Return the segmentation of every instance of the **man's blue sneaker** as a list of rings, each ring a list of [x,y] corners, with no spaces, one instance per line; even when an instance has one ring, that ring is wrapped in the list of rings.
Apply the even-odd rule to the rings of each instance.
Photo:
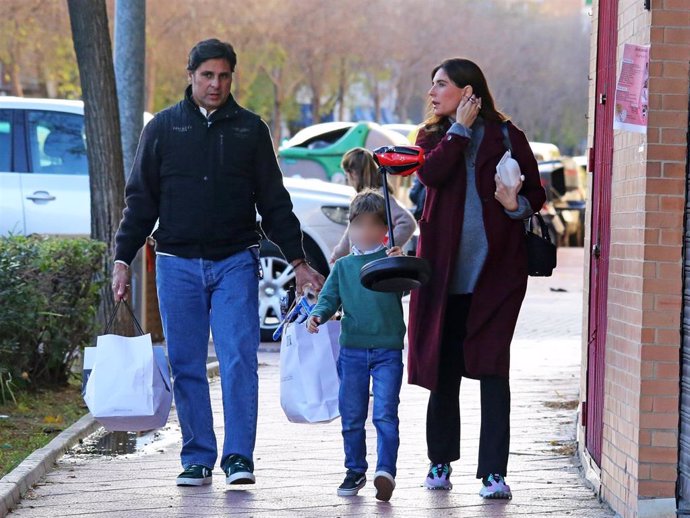
[[[198,486],[207,485],[212,483],[212,470],[205,466],[196,464],[188,466],[177,478],[176,481],[177,486]]]
[[[231,454],[222,467],[226,475],[226,483],[230,485],[235,485],[254,484],[256,479],[253,473],[254,469],[254,466],[252,461],[241,455],[237,454]]]

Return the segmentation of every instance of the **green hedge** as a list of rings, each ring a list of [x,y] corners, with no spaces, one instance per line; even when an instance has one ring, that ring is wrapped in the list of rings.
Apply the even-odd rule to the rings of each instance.
[[[91,344],[95,335],[96,314],[99,303],[105,245],[101,242],[79,238],[9,236],[0,238],[0,383],[6,388],[8,379],[12,379],[11,387],[43,386],[64,384],[68,381],[70,370],[82,347]],[[6,398],[6,389],[1,397]]]

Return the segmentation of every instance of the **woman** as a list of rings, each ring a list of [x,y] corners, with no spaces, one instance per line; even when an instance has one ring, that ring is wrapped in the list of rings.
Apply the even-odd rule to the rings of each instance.
[[[486,498],[511,498],[510,488],[505,482],[508,461],[510,400],[509,375],[510,344],[527,284],[527,264],[523,220],[540,209],[545,201],[545,193],[540,183],[537,165],[525,135],[497,110],[482,71],[471,60],[448,59],[433,70],[430,97],[432,113],[420,132],[416,143],[425,150],[425,163],[417,175],[428,190],[420,225],[419,255],[429,260],[433,269],[432,280],[411,295],[409,331],[409,382],[431,390],[427,413],[427,445],[431,466],[425,485],[432,489],[450,489],[451,462],[459,459],[460,425],[459,390],[462,377],[480,379],[482,419],[477,477],[482,479],[480,495]],[[501,183],[495,168],[508,146],[507,137],[525,180],[510,188]]]
[[[377,172],[377,167],[371,152],[363,148],[353,148],[343,156],[341,166],[346,175],[347,184],[351,186],[359,193],[366,189],[383,189],[381,174]],[[396,246],[403,247],[412,236],[417,227],[415,219],[408,210],[401,206],[392,194],[392,190],[389,185],[393,234]],[[347,255],[351,252],[352,245],[349,238],[349,225],[340,241],[333,251],[330,259],[331,265],[338,259]]]

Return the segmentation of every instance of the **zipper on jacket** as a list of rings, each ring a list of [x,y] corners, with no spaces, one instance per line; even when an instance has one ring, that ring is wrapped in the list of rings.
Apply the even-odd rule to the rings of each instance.
[[[224,167],[224,134],[222,131],[220,134],[220,160],[219,160],[221,168]]]

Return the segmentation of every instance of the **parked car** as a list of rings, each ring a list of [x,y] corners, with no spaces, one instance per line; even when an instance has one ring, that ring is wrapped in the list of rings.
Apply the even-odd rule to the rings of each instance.
[[[398,123],[393,123],[391,124],[384,124],[383,128],[390,130],[395,131],[401,134],[406,137],[409,143],[414,144],[419,130],[419,125],[412,124]]]
[[[17,234],[90,235],[90,198],[83,111],[83,102],[77,101],[0,97],[0,235]],[[355,191],[348,187],[308,179],[284,178],[304,233],[304,246],[310,262],[325,275],[329,270],[328,258],[346,228],[349,203]],[[262,339],[269,340],[280,319],[280,298],[295,281],[292,269],[274,244],[264,239],[261,243],[261,260],[265,276],[260,285],[260,311]]]
[[[547,201],[542,211],[551,235],[559,245],[572,246],[583,246],[584,237],[585,188],[581,183],[582,179],[577,162],[569,158],[561,158],[563,159],[538,162],[541,181],[546,191]]]
[[[306,178],[312,178],[344,184],[346,180],[345,175],[340,166],[341,159],[345,152],[355,147],[363,147],[371,150],[384,145],[404,145],[409,144],[407,138],[399,133],[372,122],[330,122],[313,125],[298,132],[284,144],[280,148],[278,153],[283,174],[288,177],[295,176]]]
[[[538,162],[557,160],[560,159],[561,155],[559,148],[555,145],[551,143],[535,142],[529,142],[530,147]]]

